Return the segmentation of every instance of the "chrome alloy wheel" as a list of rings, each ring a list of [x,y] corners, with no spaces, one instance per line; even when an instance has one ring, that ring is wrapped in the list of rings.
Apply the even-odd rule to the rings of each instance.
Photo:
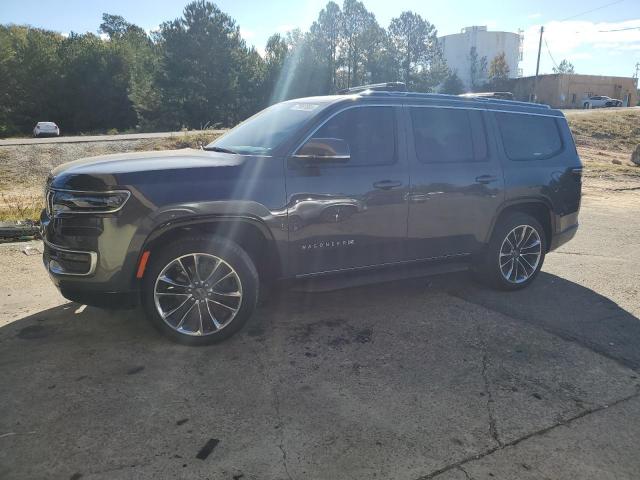
[[[539,234],[536,229],[529,225],[521,225],[514,228],[508,233],[503,241],[501,246],[498,260],[501,273],[505,280],[511,283],[518,284],[523,283],[533,275],[537,268],[542,255],[542,243]]]
[[[242,284],[236,271],[223,259],[207,253],[192,253],[176,258],[165,266],[156,279],[154,289],[154,300],[156,309],[166,324],[179,333],[194,336],[206,336],[217,332],[229,325],[239,311],[242,301]]]

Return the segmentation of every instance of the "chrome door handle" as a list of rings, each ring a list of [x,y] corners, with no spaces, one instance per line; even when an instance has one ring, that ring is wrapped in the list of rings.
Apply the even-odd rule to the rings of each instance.
[[[492,175],[482,175],[475,178],[476,183],[484,184],[488,184],[497,181],[497,177]]]
[[[426,202],[429,198],[429,195],[425,193],[411,193],[406,195],[406,197],[409,202],[416,203],[422,203]]]

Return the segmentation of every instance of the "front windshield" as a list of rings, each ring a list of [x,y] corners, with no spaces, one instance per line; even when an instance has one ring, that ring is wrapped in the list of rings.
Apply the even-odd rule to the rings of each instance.
[[[288,136],[319,111],[326,104],[315,102],[305,102],[292,101],[274,105],[262,111],[240,124],[224,135],[207,146],[205,149],[222,149],[241,154],[270,155],[274,148],[286,140]]]

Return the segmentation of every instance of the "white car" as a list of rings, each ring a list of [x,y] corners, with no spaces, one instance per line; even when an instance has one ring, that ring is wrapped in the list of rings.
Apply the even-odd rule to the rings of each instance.
[[[586,109],[596,108],[613,107],[622,107],[622,101],[617,99],[613,99],[607,96],[592,96],[590,97],[586,97],[583,101],[583,107]]]
[[[33,133],[34,137],[45,136],[60,136],[60,130],[58,126],[53,122],[38,122],[34,128]]]

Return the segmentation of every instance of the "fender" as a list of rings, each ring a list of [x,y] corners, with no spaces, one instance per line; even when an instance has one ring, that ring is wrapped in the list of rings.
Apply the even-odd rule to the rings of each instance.
[[[521,204],[539,204],[547,208],[550,213],[553,213],[553,207],[550,200],[545,197],[523,197],[504,201],[499,207],[493,217],[491,223],[487,236],[484,240],[485,244],[489,242],[494,230],[497,219],[499,218],[506,209]],[[555,232],[556,228],[555,228],[553,216],[550,216],[551,227],[553,233]]]
[[[174,229],[179,228],[210,223],[231,222],[245,222],[257,227],[267,240],[271,243],[275,242],[272,232],[262,219],[247,215],[208,214],[210,215],[199,215],[185,216],[164,222],[153,229],[144,242],[141,251],[145,250],[145,247],[161,236]]]
[[[199,225],[241,222],[256,227],[267,241],[268,248],[276,253],[273,258],[278,267],[282,272],[287,267],[282,264],[282,259],[286,257],[281,250],[286,247],[286,236],[278,243],[274,235],[274,228],[277,234],[284,220],[278,211],[272,212],[260,203],[252,201],[213,201],[194,204],[175,205],[157,212],[151,220],[149,232],[136,250],[135,265],[139,269],[144,253],[154,241],[163,235],[176,229]]]

